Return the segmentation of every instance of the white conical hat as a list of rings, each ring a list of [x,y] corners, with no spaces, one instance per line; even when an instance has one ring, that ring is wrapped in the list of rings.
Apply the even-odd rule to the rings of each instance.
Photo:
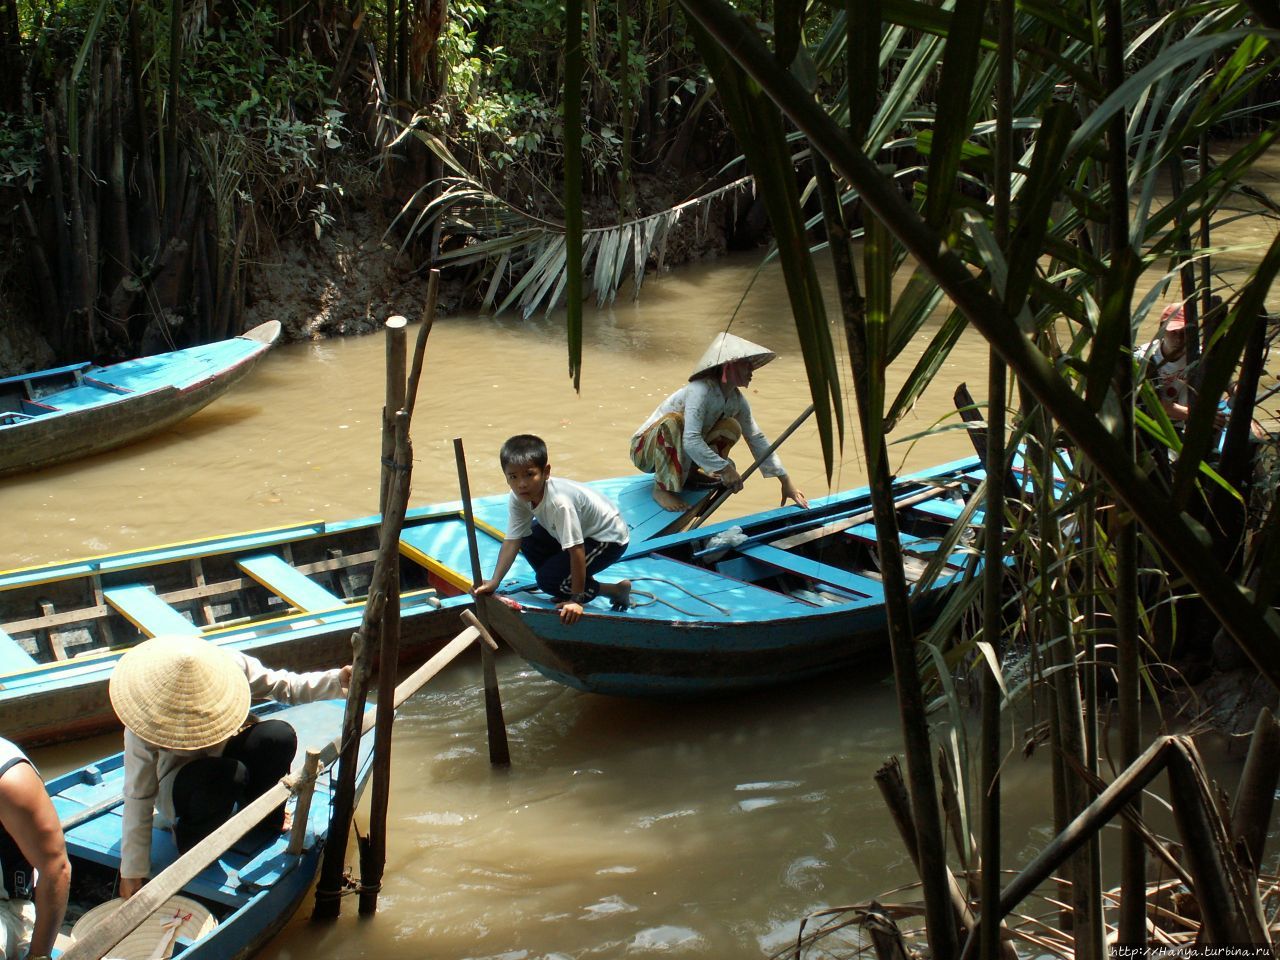
[[[696,365],[689,379],[691,380],[725,363],[746,360],[756,369],[776,358],[776,354],[762,346],[735,335],[723,332],[717,335]]]
[[[126,652],[116,665],[109,680],[109,697],[120,721],[142,739],[162,748],[180,750],[202,749],[224,741],[239,729],[248,715],[251,699],[249,684],[241,665],[225,650],[197,636],[160,636],[144,641]]]
[[[106,955],[115,960],[147,960],[156,956],[171,957],[179,937],[186,941],[194,941],[213,931],[217,926],[217,921],[206,907],[194,900],[180,895],[170,898]],[[71,935],[74,942],[91,940],[96,929],[128,901],[121,899],[114,899],[98,905],[83,914],[73,927]]]

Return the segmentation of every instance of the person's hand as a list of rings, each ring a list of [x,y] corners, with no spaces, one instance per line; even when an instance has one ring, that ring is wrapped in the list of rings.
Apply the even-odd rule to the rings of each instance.
[[[119,882],[119,894],[121,898],[128,899],[138,892],[142,887],[145,882],[145,878],[131,878],[121,876]]]
[[[741,491],[743,487],[742,479],[731,460],[727,466],[716,474],[722,485],[731,492],[736,493]]]
[[[800,507],[807,510],[810,504],[805,496],[794,484],[788,475],[784,475],[780,478],[781,484],[781,496],[780,505],[784,505],[788,500],[792,500]]]
[[[473,588],[471,592],[472,596],[478,596],[492,593],[496,590],[498,583],[493,580],[486,580]]]
[[[353,672],[353,668],[350,664],[342,667],[340,671],[340,686],[345,689],[350,689]]]
[[[566,624],[571,625],[577,622],[583,616],[583,609],[582,605],[572,601],[557,604],[561,621]]]

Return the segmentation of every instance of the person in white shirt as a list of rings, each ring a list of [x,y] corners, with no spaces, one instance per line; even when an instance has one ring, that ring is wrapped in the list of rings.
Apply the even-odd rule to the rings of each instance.
[[[128,898],[139,890],[151,872],[151,838],[158,811],[161,826],[171,827],[179,852],[185,852],[288,773],[297,747],[296,731],[279,718],[253,722],[249,710],[253,698],[300,703],[343,696],[351,678],[351,666],[308,673],[269,669],[253,657],[224,649],[199,637],[161,636],[144,641],[126,652],[114,669],[108,685],[112,706],[125,728],[120,896]],[[260,838],[282,831],[286,819],[283,804],[257,827]]]
[[[678,495],[689,482],[695,466],[733,492],[742,490],[742,480],[734,462],[727,457],[729,449],[744,435],[751,452],[760,459],[771,445],[756,423],[742,389],[750,384],[754,370],[773,360],[777,354],[734,334],[720,333],[695,366],[687,384],[665,399],[633,435],[630,444],[630,455],[637,469],[654,475],[653,498],[665,509],[678,512],[688,507]],[[782,504],[789,500],[806,509],[809,503],[787,474],[775,452],[761,462],[761,473],[780,480]]]
[[[601,594],[609,598],[616,610],[629,607],[631,582],[601,583],[594,576],[619,559],[629,542],[629,531],[617,508],[607,499],[587,486],[571,480],[552,477],[545,442],[537,436],[527,434],[510,437],[500,450],[500,463],[512,492],[508,500],[508,526],[492,576],[471,591],[477,596],[494,593],[521,552],[535,570],[538,587],[555,599],[563,623],[572,624],[580,619],[585,605]]]
[[[53,948],[67,908],[71,869],[66,851],[63,831],[42,779],[25,754],[9,740],[0,738],[0,960],[46,960]]]

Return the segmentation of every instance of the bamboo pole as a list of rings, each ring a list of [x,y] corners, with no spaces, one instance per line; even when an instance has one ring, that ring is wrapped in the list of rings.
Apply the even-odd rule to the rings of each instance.
[[[1263,860],[1277,784],[1280,779],[1280,726],[1269,709],[1263,708],[1258,715],[1245,765],[1241,775],[1232,812],[1232,833],[1256,876]]]
[[[999,899],[1001,862],[1001,705],[1004,694],[997,672],[1001,661],[1003,615],[1005,488],[1016,489],[1016,483],[1006,481],[1006,412],[1007,377],[1005,365],[992,347],[988,351],[988,401],[982,453],[986,474],[985,523],[983,533],[983,605],[981,641],[986,653],[981,664],[979,756],[980,816],[978,910],[983,917]],[[997,24],[996,133],[993,186],[995,238],[1002,249],[1009,248],[1013,157],[1012,118],[1015,107],[1012,68],[1015,56],[1015,0],[998,0]],[[997,960],[1000,952],[999,932],[993,924],[982,924],[979,936],[980,960]]]
[[[838,287],[863,442],[870,466],[869,487],[882,570],[886,619],[910,785],[910,795],[925,906],[927,940],[935,957],[950,958],[956,953],[958,938],[951,899],[942,825],[934,779],[926,708],[915,655],[916,649],[884,435],[872,429],[883,416],[883,410],[870,408],[869,377],[865,303],[854,268],[848,232],[830,164],[815,152],[813,164],[824,214]],[[873,217],[866,221],[867,246],[886,240],[884,223]]]
[[[385,604],[381,615],[378,687],[370,816],[368,834],[359,840],[361,877],[358,912],[362,917],[375,913],[386,857],[386,824],[390,790],[390,769],[394,712],[387,701],[394,688],[399,655],[400,613],[399,551],[386,572],[386,595],[392,601]],[[412,457],[401,458],[397,418],[405,408],[406,380],[406,318],[396,315],[387,319],[385,400],[382,419],[382,461],[380,509],[385,514],[397,472],[402,472],[406,492],[412,477]]]
[[[407,471],[393,471],[391,494],[388,498],[389,509],[383,513],[379,549],[361,625],[353,637],[353,676],[344,719],[344,744],[333,803],[329,836],[316,893],[315,919],[335,919],[339,913],[344,861],[355,797],[355,778],[360,743],[354,733],[367,694],[370,672],[368,641],[381,622],[383,608],[387,601],[390,569],[398,562],[398,543],[407,507],[409,488]],[[397,460],[408,465],[412,457],[408,434],[408,414],[402,410],[397,416]]]
[[[507,766],[511,763],[496,673],[496,665],[493,651],[482,644],[481,654],[490,760],[491,764],[497,766]],[[462,439],[454,438],[454,445],[472,572],[473,587],[483,582],[471,500],[469,484]]]
[[[1270,939],[1257,896],[1256,884],[1249,883],[1240,865],[1233,856],[1225,824],[1217,809],[1210,784],[1197,753],[1189,745],[1180,743],[1180,749],[1171,751],[1168,764],[1171,806],[1177,823],[1202,920],[1199,943],[1208,944],[1270,943]]]

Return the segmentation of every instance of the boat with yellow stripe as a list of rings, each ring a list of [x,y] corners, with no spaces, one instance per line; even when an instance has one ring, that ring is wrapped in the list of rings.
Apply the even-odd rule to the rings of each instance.
[[[362,619],[378,548],[380,517],[375,515],[352,520],[298,524],[0,572],[0,735],[28,746],[71,739],[114,727],[106,685],[114,661],[132,644],[158,634],[192,634],[257,657],[270,666],[301,670],[328,668],[351,660],[350,638]],[[460,630],[458,615],[470,605],[471,563],[462,502],[410,508],[400,535],[401,656],[418,661]],[[642,476],[593,482],[593,486],[619,504],[637,541],[651,535],[671,518],[648,495],[651,478]],[[493,569],[508,516],[504,494],[474,500],[473,509],[482,570]],[[510,576],[532,579],[532,571],[520,559]]]

